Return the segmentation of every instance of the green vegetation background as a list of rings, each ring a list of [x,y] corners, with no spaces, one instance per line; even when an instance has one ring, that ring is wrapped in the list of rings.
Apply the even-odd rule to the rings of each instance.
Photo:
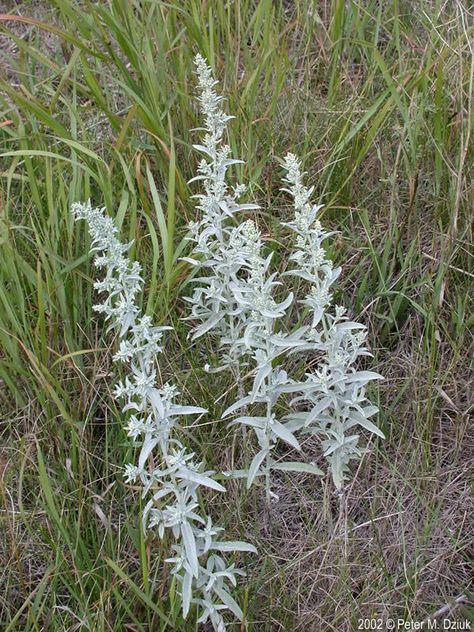
[[[172,322],[176,327],[160,369],[178,383],[187,402],[209,407],[209,418],[189,435],[189,441],[218,471],[246,459],[242,440],[218,420],[234,387],[225,376],[210,380],[203,370],[205,348],[187,343],[182,298],[189,268],[177,260],[185,252],[184,229],[194,212],[188,180],[194,175],[198,158],[191,148],[199,123],[193,99],[192,57],[200,51],[215,68],[233,120],[229,139],[234,155],[246,161],[234,171],[249,185],[249,197],[263,205],[257,220],[282,267],[289,249],[278,223],[292,213],[281,187],[280,158],[289,150],[302,157],[317,198],[325,202],[324,223],[339,232],[331,245],[331,257],[344,267],[338,300],[368,326],[375,368],[387,378],[374,392],[387,441],[372,445],[346,492],[347,533],[340,529],[338,500],[328,481],[305,475],[281,475],[276,488],[280,498],[269,529],[263,529],[261,493],[230,482],[227,496],[206,498],[230,533],[253,542],[262,555],[239,558],[249,574],[238,591],[250,631],[357,630],[359,618],[393,616],[422,620],[459,597],[454,616],[473,617],[468,607],[473,547],[472,459],[474,442],[469,417],[472,404],[472,239],[473,15],[467,2],[385,0],[249,1],[68,0],[5,2],[0,17],[0,624],[2,630],[76,630],[109,631],[196,630],[192,615],[185,624],[179,616],[179,603],[162,563],[168,543],[142,539],[139,527],[139,496],[122,482],[121,466],[134,456],[110,392],[114,379],[108,338],[93,310],[92,270],[84,226],[74,224],[69,212],[71,202],[90,198],[116,216],[124,240],[135,239],[131,254],[143,264],[147,283],[144,307],[158,322]]]

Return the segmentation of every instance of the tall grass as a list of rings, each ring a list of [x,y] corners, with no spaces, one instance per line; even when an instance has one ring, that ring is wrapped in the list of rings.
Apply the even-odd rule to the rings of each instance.
[[[162,373],[175,375],[188,400],[211,409],[210,419],[219,419],[230,384],[220,377],[211,384],[201,370],[200,348],[187,344],[181,296],[190,270],[180,259],[185,250],[184,227],[194,212],[187,181],[196,170],[189,129],[194,128],[192,58],[199,50],[213,65],[236,118],[231,127],[232,153],[247,160],[240,174],[264,209],[257,219],[279,261],[286,261],[287,247],[278,234],[278,220],[292,213],[278,190],[282,171],[274,157],[292,151],[305,157],[309,176],[326,207],[324,222],[341,231],[331,256],[346,265],[340,301],[369,325],[376,359],[388,380],[377,393],[383,415],[379,423],[389,439],[383,453],[362,464],[348,498],[349,534],[343,555],[334,522],[338,515],[328,486],[315,489],[303,474],[296,481],[282,475],[280,517],[271,534],[259,530],[260,495],[234,487],[220,517],[237,536],[246,523],[265,558],[249,569],[249,582],[241,598],[250,630],[354,629],[360,616],[388,614],[423,619],[460,594],[468,594],[469,510],[466,481],[471,465],[468,386],[472,317],[471,207],[473,96],[472,16],[464,3],[387,1],[262,2],[152,2],[59,0],[46,4],[14,4],[0,18],[2,59],[0,81],[0,475],[2,564],[0,622],[6,630],[192,630],[196,625],[182,622],[173,589],[166,594],[158,543],[142,539],[137,518],[138,497],[123,485],[117,464],[131,461],[130,448],[108,394],[109,354],[95,321],[85,234],[73,225],[68,212],[71,202],[90,197],[116,217],[124,240],[135,239],[131,256],[142,261],[147,282],[147,313],[174,321],[178,330]],[[209,421],[194,433],[215,469],[236,463],[242,455],[223,424]]]

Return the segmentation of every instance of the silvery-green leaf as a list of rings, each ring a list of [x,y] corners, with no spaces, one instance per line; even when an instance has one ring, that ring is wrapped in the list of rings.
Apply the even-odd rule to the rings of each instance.
[[[181,532],[186,553],[188,562],[193,576],[197,578],[199,575],[199,566],[197,554],[196,545],[194,534],[191,525],[186,521],[181,524]]]
[[[191,601],[192,593],[192,575],[185,571],[182,584],[182,600],[183,618],[186,619],[188,612],[189,614],[189,609]]]
[[[226,479],[227,478],[233,479],[246,478],[248,477],[248,470],[234,470],[230,471],[222,472]],[[262,472],[258,472],[255,476],[260,476],[264,474]]]
[[[239,621],[242,621],[243,617],[243,612],[235,601],[228,592],[221,588],[215,583],[212,590],[218,595],[221,600],[232,613],[236,616]]]
[[[269,341],[272,345],[283,350],[290,349],[296,346],[305,344],[305,341],[294,335],[291,336],[282,334],[275,334],[269,337]]]
[[[238,159],[227,159],[223,161],[223,164],[226,166],[230,166],[236,164],[245,164],[245,161]]]
[[[200,414],[204,414],[208,412],[206,409],[200,407],[192,406],[185,406],[175,405],[170,409],[169,414],[174,416],[175,415],[181,415]]]
[[[252,461],[248,471],[247,484],[247,489],[250,488],[261,465],[268,453],[268,449],[263,449],[257,453],[254,457]]]
[[[331,279],[331,283],[332,283],[340,276],[342,269],[341,267],[338,267],[333,269]]]
[[[260,205],[248,203],[244,204],[237,203],[236,206],[235,210],[236,212],[240,212],[246,210],[258,210],[260,209]]]
[[[146,503],[146,504],[143,510],[142,517],[142,528],[144,533],[146,534],[147,530],[147,519],[148,515],[154,504],[153,498]]]
[[[312,322],[312,326],[315,327],[319,324],[323,315],[324,309],[319,307],[314,309],[313,314]]]
[[[214,155],[210,152],[208,148],[202,145],[196,144],[192,146],[194,147],[193,148],[204,153],[213,159],[214,159]]]
[[[296,270],[291,270],[286,272],[285,274],[293,276],[297,276],[304,279],[305,280],[310,282],[314,282],[314,278],[313,275],[304,270],[298,269],[294,269]]]
[[[362,413],[366,418],[370,417],[379,412],[379,410],[377,406],[370,405],[362,408]]]
[[[366,326],[360,323],[359,323],[352,321],[343,321],[345,322],[341,322],[336,325],[337,329],[341,331],[357,329],[358,330],[365,330]]]
[[[138,466],[140,469],[144,469],[147,460],[152,451],[160,440],[149,433],[146,433],[144,441],[140,452]]]
[[[309,413],[306,420],[306,425],[309,425],[319,418],[322,412],[326,410],[333,402],[333,396],[329,396],[323,398]]]
[[[148,392],[148,398],[153,406],[155,407],[159,415],[163,418],[165,413],[164,412],[164,408],[160,392],[158,389],[154,388]]]
[[[130,402],[121,408],[122,412],[126,412],[132,410],[140,411],[141,409],[141,405],[135,402]]]
[[[220,373],[229,369],[229,365],[225,364],[219,367],[210,367],[210,365],[205,363],[204,368],[205,372],[211,374],[215,374]]]
[[[350,449],[356,445],[359,439],[359,435],[350,435],[352,436],[343,437],[342,441],[337,440],[333,442],[329,441],[324,443],[328,446],[324,453],[324,456],[329,456],[339,448],[346,450],[347,446]]]
[[[272,432],[287,443],[296,449],[301,450],[301,446],[295,436],[282,424],[275,419],[271,425]]]
[[[271,463],[271,469],[282,471],[287,471],[308,473],[318,475],[322,475],[324,474],[322,470],[316,466],[312,464],[300,462],[283,462],[279,463]]]
[[[290,350],[290,354],[299,353],[306,351],[314,351],[312,350],[325,351],[327,346],[320,342],[311,342],[309,343],[305,343],[301,344]]]
[[[260,388],[265,379],[271,373],[272,367],[270,363],[259,368],[254,380],[252,391],[252,403],[257,395]]]
[[[324,452],[324,456],[329,456],[335,451],[343,445],[339,442],[335,441],[329,441],[329,440],[324,442],[325,451]]]
[[[358,371],[347,375],[345,379],[347,383],[351,383],[356,382],[366,383],[372,380],[384,380],[383,376],[375,372],[369,371]]]
[[[198,175],[196,176],[195,176],[189,180],[188,179],[187,184],[190,184],[196,181],[205,180],[206,180],[206,176],[202,175]]]
[[[197,339],[212,329],[223,317],[222,313],[215,314],[202,324],[197,327],[194,331],[192,338],[193,340]]]
[[[229,423],[229,426],[231,426],[239,423],[250,426],[255,428],[264,429],[267,418],[265,417],[254,417],[244,416],[236,419]]]
[[[285,416],[283,419],[285,420],[285,426],[290,432],[294,433],[303,429],[304,429],[305,425],[306,413],[296,413],[294,414]]]
[[[200,485],[203,485],[217,491],[225,492],[226,491],[225,487],[209,477],[205,476],[202,474],[186,469],[178,469],[178,475],[183,479],[191,481]]]
[[[232,210],[230,209],[228,204],[227,201],[223,200],[219,202],[219,206],[224,213],[230,217],[232,217]]]
[[[222,418],[224,418],[236,411],[246,406],[252,402],[252,397],[250,396],[246,396],[233,404],[224,411],[222,415]]]
[[[156,501],[172,493],[173,493],[171,489],[161,489],[153,495],[153,501]],[[149,479],[152,481],[153,481],[153,479]]]
[[[302,392],[306,387],[306,390],[313,390],[316,384],[312,384],[311,389],[299,382],[292,382],[292,383],[280,385],[278,387],[278,391],[281,393],[286,393],[288,394],[296,392]]]
[[[348,429],[352,427],[357,424],[363,427],[369,431],[375,434],[385,440],[385,434],[373,423],[363,415],[356,411],[351,411],[351,415],[348,421],[345,425],[345,428]]]
[[[217,542],[212,544],[211,549],[213,550],[217,550],[221,552],[246,552],[257,553],[257,549],[252,545],[246,542],[240,541],[226,541],[224,542]]]
[[[193,258],[189,257],[182,257],[178,260],[183,261],[189,263],[194,266],[199,265],[199,261]]]
[[[294,296],[293,292],[290,292],[285,300],[278,304],[277,307],[278,311],[286,311],[286,309],[290,306],[293,301]]]
[[[342,488],[344,480],[344,468],[339,455],[335,453],[331,460],[331,471],[334,483],[337,489],[339,490]]]

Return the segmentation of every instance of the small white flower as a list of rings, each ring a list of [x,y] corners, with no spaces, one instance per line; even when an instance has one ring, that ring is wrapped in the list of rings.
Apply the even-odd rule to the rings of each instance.
[[[135,482],[142,472],[141,468],[138,467],[132,464],[126,464],[125,469],[124,476],[126,483],[130,483]]]

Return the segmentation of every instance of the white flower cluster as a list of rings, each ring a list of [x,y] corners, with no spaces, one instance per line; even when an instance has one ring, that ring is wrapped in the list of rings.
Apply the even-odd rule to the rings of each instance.
[[[310,291],[302,302],[311,308],[313,315],[312,327],[316,327],[320,321],[326,308],[332,301],[330,287],[340,275],[341,268],[334,269],[331,261],[326,258],[326,253],[322,245],[323,241],[334,234],[323,230],[316,216],[323,205],[314,205],[309,201],[315,187],[305,188],[299,162],[293,154],[288,153],[283,163],[288,175],[283,179],[290,187],[282,189],[291,194],[294,200],[295,216],[292,222],[284,224],[296,233],[296,251],[290,256],[290,260],[296,263],[297,269],[291,271],[291,275],[298,276],[311,283]]]
[[[295,218],[286,226],[296,233],[296,248],[290,259],[296,266],[285,274],[301,277],[309,287],[307,294],[299,303],[309,308],[312,318],[310,326],[298,327],[291,332],[290,312],[295,306],[291,291],[280,303],[276,300],[282,281],[278,273],[270,271],[272,256],[264,254],[260,233],[250,219],[237,226],[231,221],[237,212],[258,207],[252,204],[237,204],[236,195],[229,195],[226,180],[226,168],[237,161],[229,159],[228,147],[220,147],[229,117],[220,108],[221,97],[217,95],[211,70],[199,55],[196,60],[201,109],[205,119],[204,145],[194,145],[208,157],[200,163],[198,179],[204,182],[204,193],[197,196],[199,220],[191,225],[192,238],[195,242],[194,257],[187,259],[197,268],[203,268],[203,275],[194,280],[199,284],[190,300],[192,309],[189,319],[199,321],[193,332],[195,338],[209,332],[217,336],[221,350],[225,349],[223,366],[229,366],[237,377],[238,400],[224,412],[223,418],[240,410],[242,414],[233,421],[254,430],[260,448],[247,470],[238,473],[247,477],[249,487],[258,475],[265,475],[267,499],[271,500],[270,471],[274,469],[323,473],[311,463],[279,461],[274,457],[277,441],[282,440],[297,450],[302,450],[297,434],[311,433],[322,435],[324,453],[330,462],[334,481],[339,490],[342,486],[349,459],[360,456],[359,436],[346,434],[356,423],[383,437],[369,418],[378,411],[365,400],[365,386],[369,381],[381,377],[372,372],[355,370],[352,365],[362,355],[370,355],[364,346],[365,329],[362,325],[348,321],[341,307],[335,307],[335,316],[328,312],[332,301],[331,287],[340,274],[340,268],[334,268],[323,247],[323,241],[334,233],[324,232],[316,215],[321,207],[310,203],[312,191],[304,186],[299,161],[290,153],[285,159],[287,192],[294,198]],[[320,360],[317,370],[302,382],[290,377],[285,369],[285,359],[292,353],[317,350]],[[250,361],[255,367],[252,387],[246,396],[241,371]],[[287,405],[291,413],[278,419],[275,410],[284,408],[279,398],[291,394],[293,398]],[[261,415],[249,416],[246,411],[254,404],[263,409]]]
[[[105,278],[95,283],[95,288],[105,295],[105,300],[95,307],[118,333],[120,344],[114,360],[125,363],[129,374],[115,386],[114,396],[124,402],[122,412],[129,415],[126,428],[131,439],[139,442],[140,450],[137,464],[128,464],[125,468],[125,478],[128,483],[140,481],[143,497],[148,499],[143,514],[143,529],[155,529],[161,539],[169,530],[174,537],[173,556],[166,560],[172,567],[171,572],[177,581],[182,600],[183,617],[187,617],[191,604],[196,605],[200,611],[198,622],[211,621],[215,630],[221,632],[227,627],[221,612],[228,609],[241,621],[243,616],[242,611],[231,595],[238,575],[244,575],[234,564],[228,565],[220,552],[255,551],[255,547],[244,542],[224,542],[218,537],[222,529],[213,525],[210,516],[201,516],[199,486],[222,492],[226,489],[212,478],[214,472],[205,470],[204,463],[195,461],[193,453],[189,453],[177,436],[178,420],[182,415],[199,414],[208,412],[200,407],[178,405],[176,401],[178,394],[176,387],[168,384],[158,387],[155,364],[156,355],[162,351],[163,332],[172,328],[153,326],[150,318],[141,314],[136,300],[143,287],[139,264],[128,259],[126,253],[130,245],[122,245],[117,237],[118,229],[102,209],[92,207],[88,204],[73,204],[72,211],[76,219],[86,219],[92,240],[91,250],[96,253],[95,265],[106,270]]]

